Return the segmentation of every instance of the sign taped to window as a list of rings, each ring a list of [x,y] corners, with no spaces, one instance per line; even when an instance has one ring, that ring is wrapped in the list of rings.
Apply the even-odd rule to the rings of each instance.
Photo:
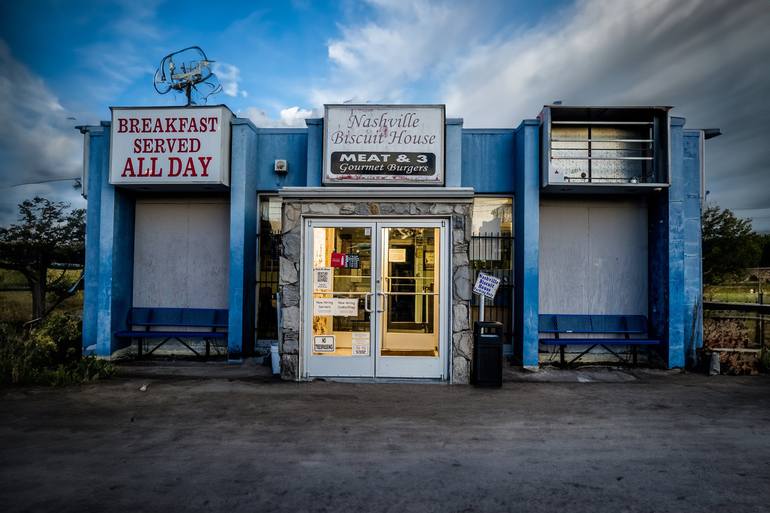
[[[390,248],[388,252],[388,258],[389,262],[394,263],[406,263],[406,248]]]
[[[352,356],[369,356],[370,352],[370,336],[369,332],[352,332],[352,343],[351,352]]]
[[[330,353],[335,352],[336,348],[336,341],[334,335],[324,335],[320,336],[313,336],[313,351],[321,353]]]
[[[352,317],[358,317],[358,298],[334,298],[333,315],[337,316]]]
[[[358,316],[358,298],[315,298],[313,302],[313,315],[318,316],[331,316],[354,317]]]
[[[313,302],[313,315],[318,316],[330,316],[334,315],[335,298],[315,298]]]
[[[333,269],[329,267],[314,268],[314,290],[320,292],[333,291]]]

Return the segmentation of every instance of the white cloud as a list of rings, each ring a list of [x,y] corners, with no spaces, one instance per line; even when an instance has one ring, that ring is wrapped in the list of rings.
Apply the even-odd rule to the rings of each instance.
[[[14,58],[5,42],[0,39],[0,69],[4,70],[0,78],[0,128],[0,225],[15,220],[16,206],[20,201],[36,194],[50,194],[56,191],[63,192],[64,197],[57,193],[52,199],[64,199],[81,203],[71,186],[73,182],[35,184],[22,186],[20,184],[80,176],[82,167],[82,137],[74,128],[76,115],[67,111],[42,80]]]
[[[552,12],[536,25],[524,25],[525,20],[505,19],[504,24],[495,19],[500,14],[489,5],[370,0],[375,13],[371,21],[362,24],[357,20],[341,25],[341,37],[327,43],[328,55],[333,68],[322,87],[312,89],[309,98],[312,105],[344,101],[431,101],[447,103],[448,114],[464,117],[466,126],[513,126],[523,119],[535,117],[543,105],[559,98],[566,104],[611,105],[634,104],[674,105],[674,114],[687,117],[688,127],[720,127],[726,135],[707,143],[707,185],[715,202],[738,211],[770,208],[770,147],[764,141],[770,121],[770,102],[765,98],[770,88],[770,39],[766,35],[770,20],[767,0],[639,0],[631,3],[612,0],[580,0],[566,8]],[[757,216],[754,227],[770,232],[770,218]]]
[[[341,26],[342,37],[328,42],[327,53],[333,67],[324,86],[314,88],[310,98],[313,105],[351,100],[356,101],[403,101],[406,94],[405,87],[414,82],[439,77],[450,68],[453,60],[460,51],[476,39],[475,31],[482,32],[490,22],[483,17],[486,10],[471,2],[447,2],[439,4],[425,0],[417,0],[406,2],[370,1],[371,6],[375,8],[374,20],[364,23],[357,22]]]
[[[238,90],[241,78],[241,71],[237,66],[222,62],[215,62],[212,70],[218,79],[222,86],[222,90],[225,95],[232,97],[236,97],[242,93],[244,97],[246,92]]]
[[[278,119],[272,118],[265,112],[255,107],[249,107],[238,114],[250,119],[257,127],[282,127],[286,128],[291,127],[305,127],[305,119],[311,117],[320,116],[318,112],[307,109],[303,109],[297,106],[294,106],[280,110]]]

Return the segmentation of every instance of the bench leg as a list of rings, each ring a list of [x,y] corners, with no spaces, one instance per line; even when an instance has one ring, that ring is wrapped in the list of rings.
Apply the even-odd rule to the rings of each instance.
[[[577,356],[570,361],[569,364],[570,366],[583,356],[588,353],[595,347],[600,344],[594,344],[587,349],[582,352]]]
[[[141,359],[143,355],[143,339],[138,337],[137,342],[137,347],[138,345],[137,352],[137,359]]]
[[[202,356],[189,345],[180,338],[178,337],[174,337],[174,338],[186,347],[193,353],[197,356],[199,357]]]
[[[559,348],[560,354],[560,366],[563,367],[565,366],[565,347],[564,345],[560,345],[560,350]]]

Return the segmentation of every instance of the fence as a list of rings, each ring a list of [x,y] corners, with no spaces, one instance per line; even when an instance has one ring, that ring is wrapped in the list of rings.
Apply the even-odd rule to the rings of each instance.
[[[279,284],[279,259],[281,243],[281,234],[269,231],[258,235],[259,261],[258,274],[255,286],[257,297],[255,331],[257,340],[277,340],[278,336],[277,317],[277,303],[276,296]]]
[[[705,301],[704,306],[704,346],[712,348],[762,349],[769,345],[768,333],[770,326],[770,305],[762,304],[714,302]]]
[[[478,273],[483,272],[499,278],[501,282],[494,300],[485,300],[485,320],[501,322],[504,326],[503,339],[507,345],[512,342],[514,333],[513,324],[514,279],[513,274],[514,250],[514,240],[513,235],[495,234],[472,235],[470,249],[470,258],[475,280]],[[479,297],[473,293],[471,307],[472,322],[478,321],[479,312]]]

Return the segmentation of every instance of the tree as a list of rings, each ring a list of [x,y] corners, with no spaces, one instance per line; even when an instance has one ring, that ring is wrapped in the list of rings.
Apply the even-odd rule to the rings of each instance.
[[[759,237],[752,229],[751,220],[736,217],[730,209],[720,209],[717,205],[707,207],[703,214],[702,224],[703,246],[703,268],[704,280],[708,283],[720,283],[728,279],[740,277],[746,268],[755,267],[759,263],[762,251]]]
[[[78,264],[82,266],[84,261],[85,221],[85,209],[69,210],[70,204],[63,202],[53,202],[44,198],[36,197],[19,204],[19,223],[6,228],[0,228],[0,268],[18,271],[25,277],[32,293],[32,319],[39,319],[44,317],[65,299],[73,294],[70,290],[72,283],[67,279],[66,266],[57,273],[49,273],[52,264]]]
[[[762,248],[762,253],[759,264],[759,267],[770,267],[770,234],[759,235],[760,239],[760,244]]]

